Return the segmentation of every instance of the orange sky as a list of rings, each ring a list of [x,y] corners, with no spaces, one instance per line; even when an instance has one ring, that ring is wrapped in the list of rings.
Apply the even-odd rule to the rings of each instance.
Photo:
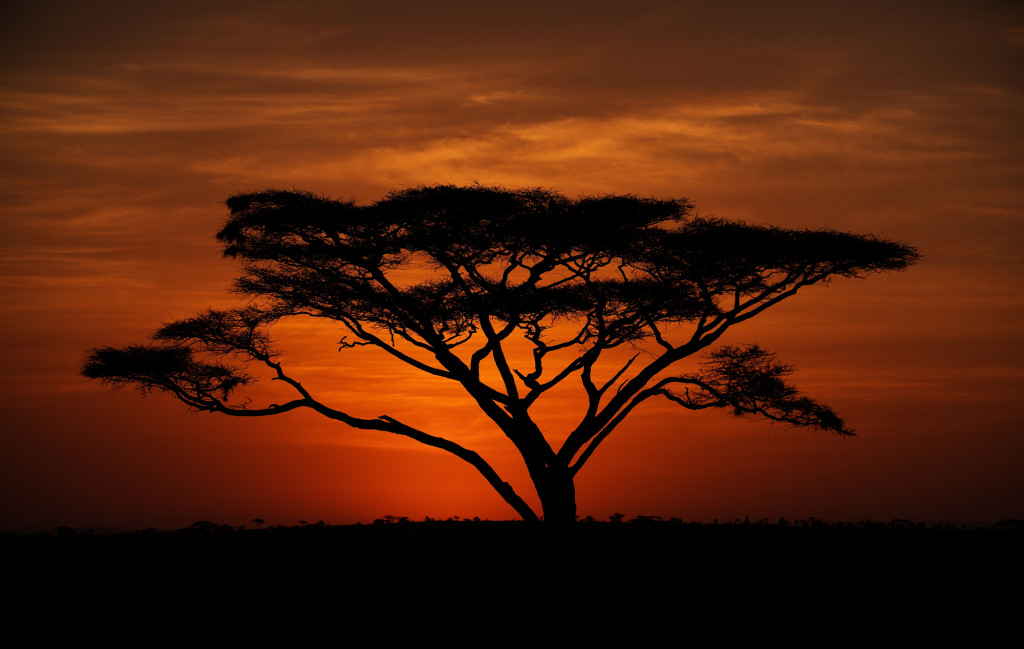
[[[238,525],[258,516],[271,523],[368,521],[385,514],[511,518],[514,514],[467,464],[409,441],[353,431],[303,413],[250,421],[189,414],[172,399],[106,392],[76,375],[84,349],[142,341],[159,324],[211,306],[227,306],[234,265],[220,258],[212,236],[226,215],[222,200],[238,192],[276,186],[372,202],[389,189],[439,182],[551,187],[571,196],[607,192],[691,198],[701,213],[792,227],[832,227],[902,240],[917,246],[925,258],[909,272],[813,288],[729,334],[725,343],[758,342],[800,368],[793,382],[843,414],[859,436],[851,440],[650,402],[608,440],[577,480],[580,515],[655,514],[698,520],[769,517],[980,522],[1024,517],[1022,378],[1024,183],[1024,9],[1016,2],[861,2],[838,9],[819,2],[221,2],[217,3],[45,2],[0,7],[0,184],[2,324],[0,528],[185,526],[199,518]],[[358,416],[400,413],[480,451],[526,496],[525,472],[485,419],[459,398],[366,351],[336,353],[336,331],[301,323],[280,331],[293,373],[314,383]],[[369,367],[375,380],[350,380]]]

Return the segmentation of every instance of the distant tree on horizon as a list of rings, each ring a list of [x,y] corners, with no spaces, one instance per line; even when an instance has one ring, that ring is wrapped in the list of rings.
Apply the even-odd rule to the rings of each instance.
[[[832,230],[794,230],[695,216],[688,200],[611,195],[571,199],[550,190],[438,185],[396,191],[369,205],[338,201],[300,191],[267,191],[237,195],[226,201],[231,215],[218,235],[225,256],[242,259],[241,274],[233,290],[250,301],[235,309],[208,311],[159,327],[152,344],[94,348],[86,356],[81,373],[113,387],[166,392],[195,410],[241,417],[272,416],[304,407],[353,428],[400,435],[452,454],[470,464],[524,520],[566,530],[577,520],[575,478],[608,436],[641,404],[658,396],[689,410],[716,408],[847,436],[853,433],[833,410],[800,393],[786,379],[794,370],[757,345],[710,347],[730,328],[795,295],[799,289],[835,278],[903,270],[918,260],[916,249],[902,243]],[[268,330],[280,320],[300,316],[329,320],[347,331],[338,351],[366,345],[417,371],[460,386],[520,452],[542,506],[537,512],[476,451],[382,413],[358,414],[359,403],[327,405],[287,371]],[[575,382],[587,405],[561,446],[553,446],[530,412],[553,388]],[[257,407],[234,395],[256,381],[250,367],[261,366],[294,393],[292,401]],[[510,349],[513,343],[529,346],[529,361],[517,364]],[[703,352],[703,361],[688,372],[672,372],[675,366]],[[616,366],[606,352],[619,348],[636,350]]]

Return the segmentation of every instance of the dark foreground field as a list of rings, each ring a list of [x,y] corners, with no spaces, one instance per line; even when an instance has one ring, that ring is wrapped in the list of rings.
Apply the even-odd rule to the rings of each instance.
[[[945,629],[969,629],[979,638],[1016,621],[1020,608],[1024,527],[1010,523],[988,529],[929,528],[910,523],[830,525],[815,521],[798,524],[695,524],[649,521],[578,524],[571,565],[553,565],[542,558],[541,545],[525,524],[501,522],[436,522],[234,530],[226,526],[206,525],[174,532],[144,531],[102,535],[65,529],[48,535],[1,535],[5,587],[27,614],[39,609],[74,613],[95,623],[104,616],[194,623],[202,619],[249,629],[283,620],[298,625],[402,629],[476,627],[560,630],[673,629],[672,634],[700,630],[726,636],[733,632],[796,633],[825,627],[848,634],[879,632],[926,635]]]

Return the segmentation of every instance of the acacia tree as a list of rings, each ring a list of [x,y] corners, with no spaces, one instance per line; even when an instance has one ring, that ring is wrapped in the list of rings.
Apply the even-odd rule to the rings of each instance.
[[[326,405],[285,369],[267,330],[284,317],[307,316],[334,321],[346,332],[338,350],[370,345],[418,371],[459,384],[519,451],[539,496],[543,520],[550,526],[567,525],[576,519],[575,478],[602,443],[638,405],[658,396],[689,410],[716,408],[846,435],[853,434],[833,410],[801,394],[785,380],[793,370],[757,345],[716,347],[687,372],[673,373],[672,368],[713,344],[730,328],[795,295],[800,288],[838,277],[860,277],[874,272],[903,270],[919,257],[914,249],[901,243],[831,230],[792,230],[693,216],[691,202],[615,195],[570,199],[547,189],[429,186],[393,192],[374,204],[360,205],[296,191],[268,191],[235,196],[226,201],[231,215],[218,235],[225,256],[242,259],[241,275],[234,288],[248,303],[232,310],[212,310],[160,327],[152,344],[90,350],[81,373],[114,387],[167,392],[195,410],[244,417],[271,416],[305,407],[351,427],[401,435],[448,452],[471,464],[523,519],[537,523],[542,517],[477,453],[435,433],[423,431],[386,414],[356,414],[353,404]],[[577,383],[587,405],[561,447],[551,446],[530,410],[557,385]],[[257,408],[236,394],[255,381],[251,365],[261,365],[295,394],[291,401]],[[616,347],[637,352],[614,368],[596,367]],[[525,365],[516,363],[509,351],[516,341],[525,341],[531,352]]]

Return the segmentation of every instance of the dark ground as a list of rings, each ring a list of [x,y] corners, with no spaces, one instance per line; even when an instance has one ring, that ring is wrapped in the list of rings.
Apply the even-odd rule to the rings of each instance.
[[[924,635],[966,634],[976,640],[1016,625],[1022,604],[1024,524],[1011,522],[987,529],[930,528],[905,521],[849,525],[802,521],[798,524],[697,524],[640,520],[628,522],[577,524],[572,562],[545,562],[537,536],[521,522],[432,522],[235,530],[210,524],[174,532],[147,531],[101,534],[66,529],[37,535],[0,535],[4,589],[16,598],[5,610],[14,622],[47,610],[74,618],[85,629],[127,618],[145,626],[207,622],[223,631],[225,623],[243,632],[278,622],[295,626],[404,630],[481,628],[573,633],[700,633],[705,636],[841,633],[845,636],[880,633],[920,639]]]

